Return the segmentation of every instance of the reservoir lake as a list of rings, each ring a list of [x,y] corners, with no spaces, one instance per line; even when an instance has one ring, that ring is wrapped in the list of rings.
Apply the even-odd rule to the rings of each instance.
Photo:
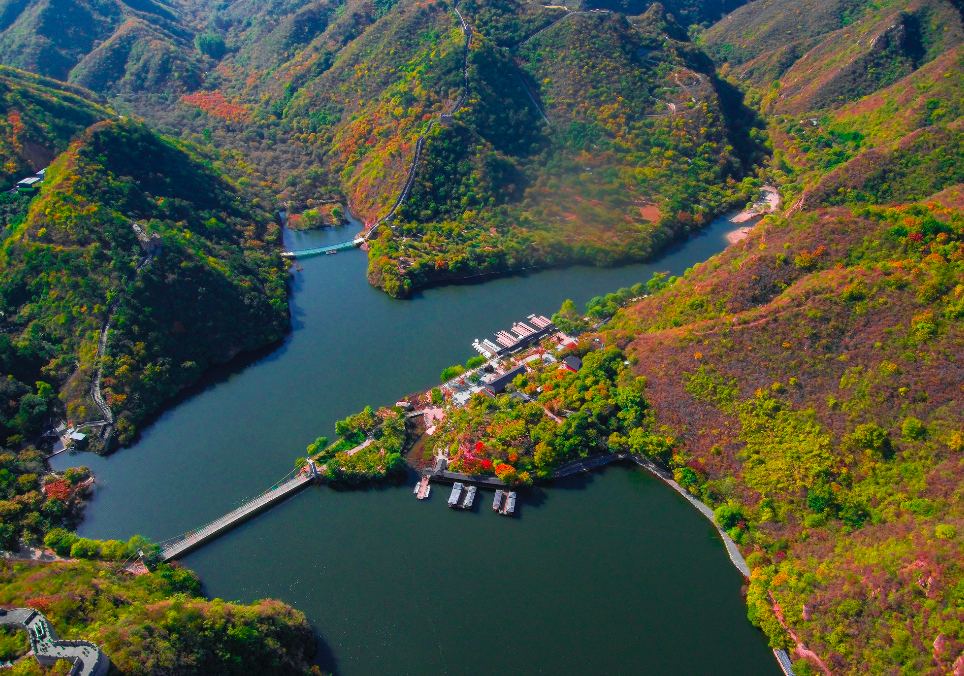
[[[183,563],[201,576],[207,596],[246,602],[268,597],[281,599],[305,613],[320,638],[317,665],[340,676],[480,676],[498,672],[528,675],[779,676],[781,672],[763,634],[749,624],[741,591],[744,581],[728,558],[714,526],[667,485],[635,465],[616,465],[524,493],[515,519],[492,513],[492,493],[483,490],[472,513],[446,509],[447,487],[436,485],[430,499],[418,502],[412,494],[417,474],[398,484],[347,491],[315,486],[184,557]],[[334,422],[371,405],[376,408],[437,384],[441,369],[473,357],[472,343],[533,314],[552,315],[568,297],[581,306],[591,297],[648,280],[655,271],[681,272],[723,250],[736,226],[721,218],[653,263],[606,269],[576,267],[424,289],[409,300],[395,300],[367,284],[365,253],[355,250],[300,260],[291,274],[292,331],[281,344],[212,370],[199,385],[184,393],[144,431],[135,445],[103,458],[87,454],[59,455],[50,461],[55,470],[86,464],[94,471],[97,488],[78,533],[91,538],[126,539],[137,533],[159,542],[219,517],[282,478],[317,435],[334,439]],[[337,243],[355,235],[357,226],[308,232],[285,232],[287,248],[295,250]]]

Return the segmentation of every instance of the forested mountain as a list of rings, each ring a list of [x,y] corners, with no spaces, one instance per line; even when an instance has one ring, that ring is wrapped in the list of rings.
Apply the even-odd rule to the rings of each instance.
[[[620,7],[635,17],[588,5],[580,10],[534,3],[470,1],[462,7],[466,30],[449,2],[348,0],[341,2],[134,3],[85,4],[82,0],[10,4],[0,44],[0,61],[79,83],[111,96],[117,109],[144,117],[163,132],[244,156],[242,182],[293,214],[337,199],[370,225],[391,214],[394,228],[380,230],[370,252],[370,280],[396,297],[432,281],[529,267],[574,263],[611,264],[650,257],[668,242],[754,194],[754,173],[766,156],[765,133],[737,90],[717,78],[711,61],[688,41],[686,29],[661,4]],[[711,21],[728,7],[685,3],[669,7],[685,21]],[[412,168],[418,143],[425,145],[404,203],[394,207]]]
[[[751,95],[770,120],[769,129],[774,146],[773,175],[795,207],[848,202],[888,202],[920,199],[964,179],[960,119],[964,115],[963,90],[964,29],[960,7],[946,0],[898,0],[886,3],[799,3],[776,0],[752,11],[743,7],[702,35],[700,41],[722,66],[723,74],[753,91]]]
[[[60,421],[84,427],[93,450],[101,450],[111,434],[123,444],[133,437],[137,425],[180,389],[196,381],[207,366],[279,339],[288,325],[284,263],[278,254],[278,227],[273,218],[224,176],[234,161],[220,154],[205,154],[189,144],[159,136],[142,123],[121,118],[102,100],[83,88],[5,67],[0,69],[2,179],[0,269],[0,446],[0,547],[6,552],[43,543],[68,560],[51,563],[3,560],[0,566],[0,602],[6,607],[25,606],[41,610],[66,638],[93,640],[107,652],[118,673],[227,673],[242,664],[263,674],[319,674],[307,662],[316,649],[313,632],[302,614],[276,601],[244,605],[204,600],[198,578],[182,567],[149,561],[152,570],[129,568],[139,551],[154,551],[145,539],[100,542],[78,538],[66,530],[79,522],[91,477],[85,468],[53,474],[46,465],[37,436]],[[40,673],[23,633],[3,635],[0,660],[16,662],[15,673]],[[13,183],[46,168],[41,188],[8,191]],[[51,673],[67,673],[61,661]]]
[[[692,271],[668,289],[619,314],[601,339],[625,346],[636,376],[647,379],[644,395],[655,429],[673,441],[671,465],[678,482],[716,508],[717,520],[740,545],[753,572],[748,593],[749,619],[768,633],[772,645],[792,651],[796,674],[951,674],[964,648],[964,575],[961,556],[964,429],[961,349],[964,339],[964,187],[958,186],[920,202],[887,207],[835,207],[767,219],[744,241]]]
[[[753,571],[748,594],[749,619],[767,632],[773,646],[791,650],[796,674],[957,674],[964,661],[964,568],[961,564],[964,370],[964,184],[962,145],[962,17],[958,6],[945,2],[834,3],[773,1],[740,8],[697,39],[766,119],[775,151],[765,174],[784,194],[786,214],[767,217],[747,238],[644,302],[619,312],[602,339],[625,346],[637,376],[646,378],[646,397],[655,427],[675,440],[671,464],[678,482],[716,507],[717,520],[739,542]]]
[[[149,0],[109,0],[102,2],[83,0],[6,0],[0,7],[0,62],[60,80],[74,82],[95,91],[115,94],[128,91],[153,92],[190,90],[200,85],[206,56],[194,49],[195,32],[178,18],[178,8]]]
[[[155,115],[165,125],[192,127],[214,143],[238,149],[252,160],[250,180],[279,188],[277,196],[298,211],[325,197],[341,196],[353,212],[370,224],[390,213],[412,165],[417,140],[424,135],[424,147],[410,193],[396,214],[394,230],[384,229],[371,250],[370,280],[396,296],[434,280],[541,265],[580,262],[606,264],[649,257],[670,239],[732,204],[745,202],[755,186],[745,180],[765,155],[764,138],[735,90],[716,79],[710,60],[687,42],[686,33],[659,5],[641,17],[629,18],[609,12],[574,13],[527,3],[467,3],[462,7],[471,35],[469,46],[450,5],[443,3],[400,2],[390,9],[357,1],[336,8],[300,9],[290,21],[242,20],[244,4],[235,5],[211,20],[225,26],[226,44],[234,47],[200,91],[183,97],[179,105]],[[451,124],[440,124],[441,113],[453,113]],[[144,100],[137,110],[153,115]]]
[[[961,565],[964,300],[964,28],[960,4],[946,0],[779,0],[699,3],[599,2],[569,7],[515,1],[306,0],[89,3],[83,0],[10,0],[0,11],[0,62],[40,74],[2,69],[4,186],[53,162],[38,197],[3,195],[5,238],[0,258],[1,359],[6,391],[0,432],[11,446],[34,437],[51,413],[82,423],[104,414],[92,394],[97,382],[123,442],[165,398],[195,380],[207,365],[279,338],[288,320],[275,210],[296,213],[338,200],[371,226],[391,214],[369,241],[369,280],[397,297],[435,281],[522,268],[582,262],[603,265],[643,259],[751,197],[765,181],[779,188],[784,207],[728,251],[617,314],[597,336],[627,352],[641,404],[628,420],[647,433],[613,438],[598,416],[587,423],[602,450],[655,439],[680,484],[712,505],[754,569],[747,596],[750,617],[777,646],[795,649],[797,674],[946,674],[964,670],[964,569]],[[17,512],[15,526],[39,536],[64,517],[37,509]],[[627,302],[616,295],[588,309],[597,321]],[[37,461],[8,461],[23,476]],[[568,439],[567,452],[590,452]],[[567,305],[564,320],[581,322]]]
[[[0,160],[2,167],[0,178],[0,189],[8,189],[18,180],[43,169],[68,146],[73,137],[94,123],[112,116],[109,110],[95,100],[90,92],[63,83],[9,68],[0,66],[0,114],[3,120],[3,129],[0,135]]]
[[[136,425],[178,390],[195,381],[207,366],[281,338],[287,324],[284,265],[277,251],[278,227],[270,216],[242,196],[210,163],[187,147],[158,136],[140,123],[108,119],[116,115],[69,92],[49,88],[13,72],[2,83],[7,87],[8,123],[16,131],[6,141],[10,152],[8,184],[18,166],[65,149],[48,169],[40,195],[4,194],[5,237],[0,255],[0,310],[3,314],[3,365],[7,394],[0,421],[3,439],[10,443],[33,440],[50,418],[66,417],[73,424],[110,418],[95,400],[95,375],[102,370],[101,389],[121,442],[131,439]],[[102,329],[110,318],[110,330],[102,338]],[[72,131],[77,139],[64,149]]]

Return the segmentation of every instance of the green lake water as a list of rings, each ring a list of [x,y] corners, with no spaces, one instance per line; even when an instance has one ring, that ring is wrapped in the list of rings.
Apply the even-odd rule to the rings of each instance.
[[[437,485],[427,502],[413,498],[414,473],[401,485],[343,492],[324,487],[311,488],[184,558],[183,562],[202,576],[208,596],[247,602],[264,597],[279,598],[304,612],[319,634],[319,665],[342,676],[519,674],[710,675],[779,676],[779,670],[762,634],[749,625],[740,591],[743,583],[711,524],[667,486],[635,466],[616,467],[535,490],[522,498],[517,519],[493,514],[490,492],[483,492],[471,514],[446,509],[447,488]],[[442,368],[474,356],[470,344],[534,313],[550,316],[567,297],[577,302],[649,279],[654,271],[682,271],[722,250],[734,226],[722,219],[654,263],[605,270],[579,267],[428,289],[406,301],[394,300],[366,284],[366,254],[356,250],[302,260],[291,282],[292,331],[280,346],[214,371],[148,427],[136,444],[105,459],[83,454],[53,458],[56,470],[85,463],[95,471],[98,488],[79,533],[94,538],[127,538],[138,532],[159,542],[219,517],[287,473],[315,436],[333,436],[334,421],[371,404],[374,408],[435,384]],[[285,234],[290,249],[322,246],[350,238],[356,228]]]

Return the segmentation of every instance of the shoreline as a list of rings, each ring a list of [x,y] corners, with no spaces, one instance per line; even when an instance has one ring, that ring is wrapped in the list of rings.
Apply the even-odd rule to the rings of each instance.
[[[775,187],[767,185],[761,186],[761,192],[764,194],[762,199],[758,200],[749,208],[742,211],[738,214],[730,219],[730,223],[740,224],[748,221],[755,217],[773,213],[780,205],[780,198],[779,193]]]
[[[779,193],[775,187],[767,185],[760,188],[764,195],[763,199],[756,202],[749,208],[742,211],[728,220],[731,224],[743,224],[755,219],[775,212],[781,203]],[[731,244],[735,244],[746,239],[757,223],[740,228],[726,235],[726,239]]]

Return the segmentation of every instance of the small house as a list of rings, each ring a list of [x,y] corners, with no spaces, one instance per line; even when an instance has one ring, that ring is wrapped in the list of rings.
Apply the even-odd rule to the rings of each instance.
[[[578,372],[581,368],[582,364],[582,360],[578,357],[574,356],[569,356],[562,360],[562,367],[572,372]]]
[[[37,176],[31,176],[18,181],[16,185],[17,192],[27,193],[32,192],[38,188],[43,179]]]
[[[493,379],[485,385],[485,389],[489,394],[494,395],[504,392],[506,388],[517,376],[526,372],[525,365],[519,365],[503,374]]]
[[[75,448],[82,448],[86,446],[87,442],[87,434],[75,431],[69,434],[68,437],[71,446]]]

